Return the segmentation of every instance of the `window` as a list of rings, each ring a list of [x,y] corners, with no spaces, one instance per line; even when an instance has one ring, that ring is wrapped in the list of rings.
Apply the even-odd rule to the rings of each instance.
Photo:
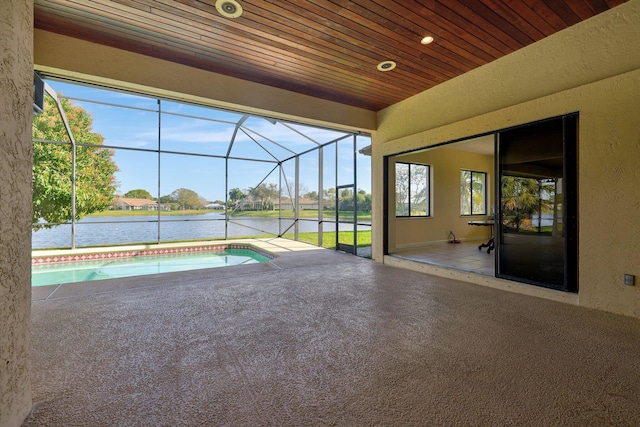
[[[461,215],[487,215],[486,190],[486,173],[467,170],[461,170],[460,183],[460,211]]]
[[[396,163],[396,217],[430,216],[430,166],[410,163]]]

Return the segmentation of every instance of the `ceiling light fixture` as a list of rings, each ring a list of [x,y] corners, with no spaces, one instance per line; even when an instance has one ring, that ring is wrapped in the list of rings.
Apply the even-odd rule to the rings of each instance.
[[[421,44],[426,45],[431,43],[435,40],[434,39],[432,36],[426,36],[421,39]]]
[[[389,61],[385,61],[381,62],[377,65],[377,69],[380,71],[384,72],[393,70],[397,66],[396,62],[388,60]]]
[[[223,16],[227,18],[236,18],[240,16],[243,12],[241,5],[237,1],[233,0],[217,0],[215,3],[216,10]]]

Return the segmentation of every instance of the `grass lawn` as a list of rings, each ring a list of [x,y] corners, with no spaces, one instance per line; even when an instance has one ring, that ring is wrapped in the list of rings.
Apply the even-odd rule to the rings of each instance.
[[[243,211],[235,212],[232,216],[254,217],[273,218],[278,218],[280,213],[276,210],[270,211]],[[318,218],[318,210],[301,210],[298,217],[308,219]],[[358,220],[371,220],[371,212],[362,212],[357,217]],[[325,220],[335,218],[335,211],[325,210],[323,216]],[[353,218],[353,212],[339,211],[340,218]],[[282,211],[282,218],[294,218],[294,213],[291,211]]]
[[[357,232],[357,247],[366,247],[371,246],[371,231],[369,230]],[[298,234],[300,242],[311,243],[309,244],[318,245],[318,233],[314,232],[302,232]],[[335,232],[323,232],[323,247],[333,249],[335,248],[335,241],[336,239]],[[341,242],[353,242],[353,232],[348,232],[339,232],[339,238]],[[291,233],[283,235],[284,238],[293,239],[295,234]]]

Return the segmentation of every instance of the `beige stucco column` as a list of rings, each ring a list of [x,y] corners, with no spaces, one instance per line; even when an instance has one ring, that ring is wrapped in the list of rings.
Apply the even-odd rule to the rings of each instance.
[[[31,131],[33,91],[33,0],[4,0],[0,17],[0,106],[0,426],[19,426],[31,410],[30,366],[31,244],[31,174],[32,154]]]

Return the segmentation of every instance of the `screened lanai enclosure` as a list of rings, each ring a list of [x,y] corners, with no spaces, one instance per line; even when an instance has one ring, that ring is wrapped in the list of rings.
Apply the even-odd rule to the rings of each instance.
[[[34,117],[34,188],[33,249],[51,249],[246,238],[283,237],[363,255],[371,244],[371,182],[370,157],[365,154],[371,142],[368,135],[292,122],[179,101],[56,79],[46,79],[44,111]]]

